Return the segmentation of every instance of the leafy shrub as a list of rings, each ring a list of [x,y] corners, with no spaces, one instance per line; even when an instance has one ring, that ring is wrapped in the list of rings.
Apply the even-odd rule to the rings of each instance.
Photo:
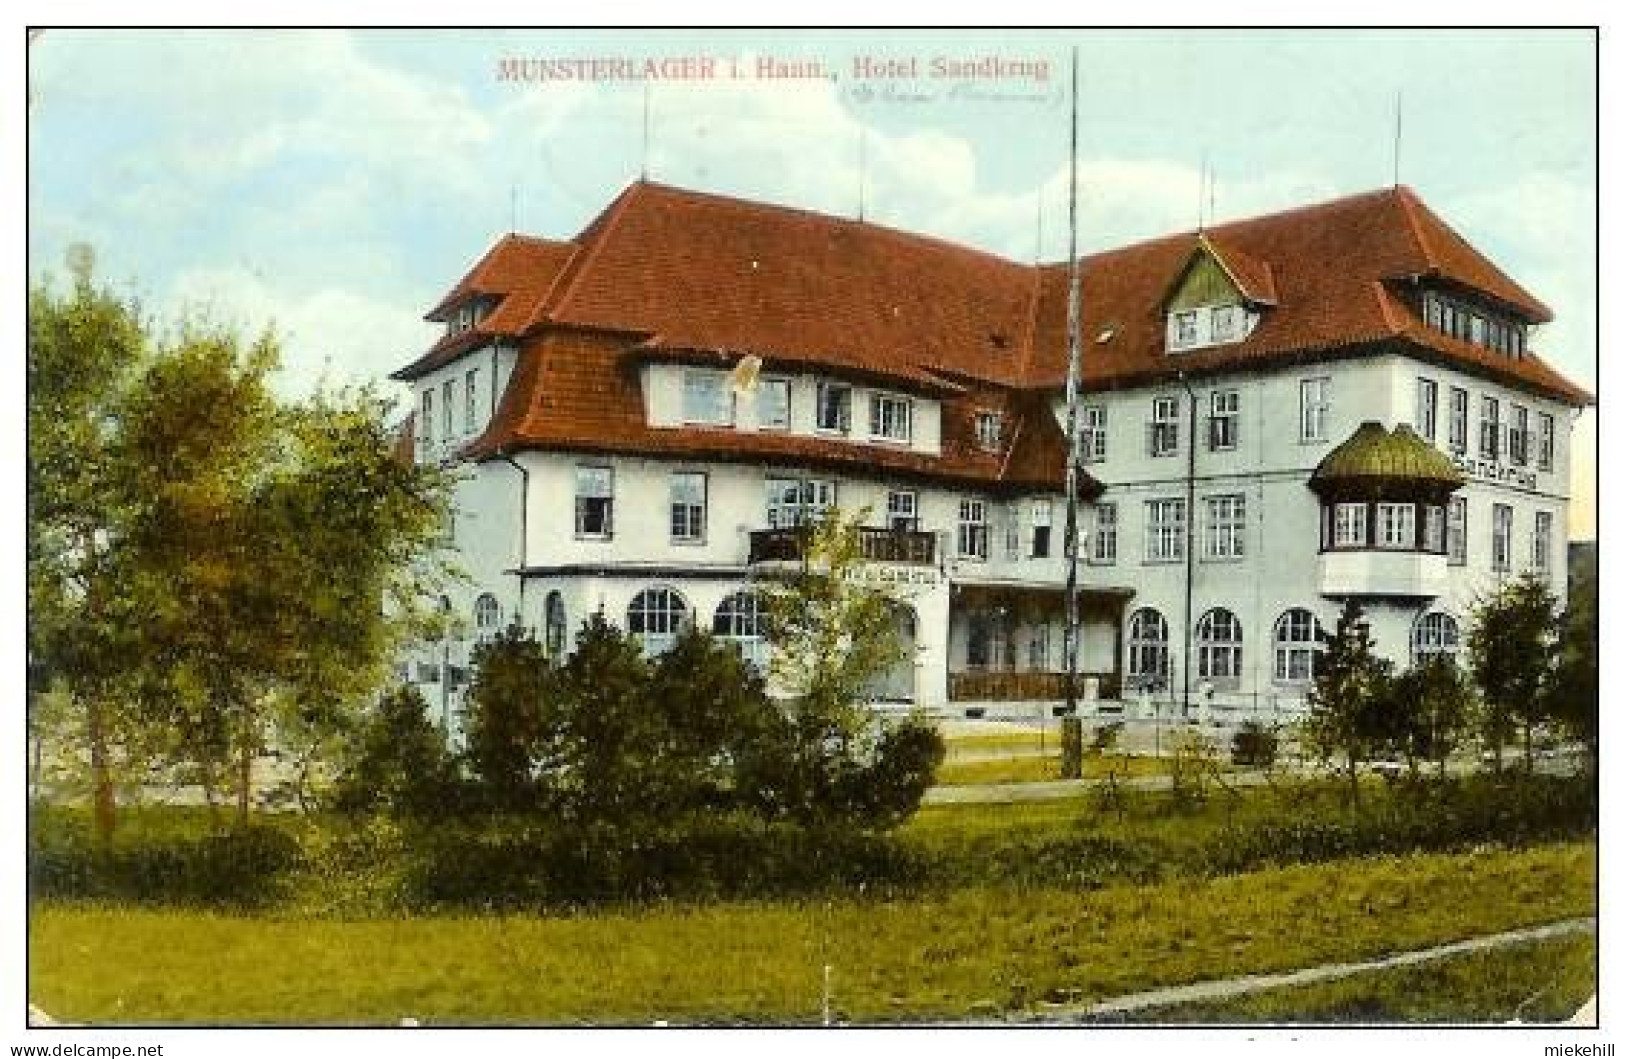
[[[269,826],[255,825],[189,838],[137,836],[117,842],[110,848],[98,848],[84,825],[55,829],[30,843],[28,871],[32,898],[102,898],[144,903],[169,903],[250,908],[268,904],[282,895],[286,875],[301,864],[298,842],[284,830]]]
[[[343,812],[383,811],[400,817],[442,814],[458,802],[460,786],[457,764],[446,748],[445,737],[428,719],[426,702],[414,687],[402,687],[383,697],[361,727],[353,764],[340,778],[333,793],[334,806]]]
[[[1275,764],[1278,750],[1278,738],[1276,733],[1255,721],[1247,721],[1242,724],[1233,736],[1231,754],[1233,763],[1240,766],[1269,768]]]
[[[535,908],[665,900],[740,899],[794,896],[859,889],[893,894],[919,888],[930,879],[929,863],[917,852],[887,837],[840,829],[810,829],[738,815],[698,817],[672,824],[628,826],[595,822],[553,827],[513,820],[493,831],[441,828],[413,853],[408,883],[409,901],[421,908]]]

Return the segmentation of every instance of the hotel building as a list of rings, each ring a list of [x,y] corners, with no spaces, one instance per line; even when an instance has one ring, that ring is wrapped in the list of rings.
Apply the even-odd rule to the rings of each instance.
[[[572,240],[503,236],[427,315],[445,334],[393,377],[413,388],[416,408],[405,442],[415,459],[462,466],[451,541],[471,581],[443,601],[466,630],[420,651],[406,671],[454,725],[473,642],[516,620],[565,653],[583,617],[600,611],[658,653],[685,623],[696,623],[763,659],[753,584],[799,552],[798,524],[831,505],[864,516],[865,575],[894,593],[906,658],[873,687],[875,701],[944,713],[1035,714],[1063,698],[1067,264],[1032,266],[885,226],[637,181]],[[1403,186],[1139,243],[1082,259],[1081,667],[1086,711],[1200,709],[1214,716],[1280,718],[1302,710],[1315,655],[1348,597],[1362,601],[1380,652],[1396,660],[1459,650],[1474,601],[1506,578],[1533,571],[1564,592],[1571,420],[1591,398],[1532,352],[1531,329],[1553,315]]]

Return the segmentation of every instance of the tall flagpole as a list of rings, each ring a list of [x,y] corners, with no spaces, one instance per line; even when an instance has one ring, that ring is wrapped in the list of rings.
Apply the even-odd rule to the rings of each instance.
[[[1077,243],[1078,71],[1078,51],[1075,45],[1072,51],[1071,89],[1072,93],[1068,207],[1069,227],[1068,259],[1069,273],[1068,310],[1068,366],[1065,391],[1067,408],[1066,435],[1067,439],[1065,549],[1067,562],[1065,662],[1066,666],[1065,693],[1067,715],[1074,716],[1077,709],[1077,683],[1080,642],[1078,586],[1079,541],[1078,522],[1078,479],[1081,463],[1078,404],[1081,376],[1081,298]]]

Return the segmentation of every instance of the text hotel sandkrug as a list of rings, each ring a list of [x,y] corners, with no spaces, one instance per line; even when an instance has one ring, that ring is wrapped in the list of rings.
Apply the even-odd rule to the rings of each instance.
[[[653,57],[505,57],[497,60],[496,80],[507,82],[556,82],[783,80],[798,79],[876,81],[929,80],[1006,80],[1041,84],[1049,82],[1052,63],[1046,58],[996,56],[857,56],[842,64],[805,57],[752,56],[744,57],[696,55]]]

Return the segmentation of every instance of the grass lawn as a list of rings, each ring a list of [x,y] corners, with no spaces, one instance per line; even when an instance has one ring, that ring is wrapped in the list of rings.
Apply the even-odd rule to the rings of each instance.
[[[1551,940],[1444,959],[1415,967],[1365,973],[1334,982],[1268,991],[1224,1002],[1183,1005],[1139,1014],[1135,1021],[1163,1023],[1348,1023],[1485,1022],[1489,1023],[1566,1021],[1596,990],[1596,938],[1587,936]]]
[[[835,1008],[858,1022],[952,1018],[1033,1007],[1048,998],[1078,1003],[1164,985],[1363,958],[1595,912],[1594,843],[1573,841],[1520,850],[1362,858],[1216,878],[1092,891],[967,887],[924,898],[884,901],[717,903],[566,916],[432,917],[359,921],[256,917],[80,904],[37,904],[30,917],[30,999],[68,1021],[391,1023],[408,1014],[429,1023],[812,1022],[818,1018],[824,964],[831,965]]]
[[[1052,754],[966,760],[949,757],[937,770],[936,783],[940,785],[970,785],[1029,782],[1061,779],[1060,771],[1061,757],[1057,750]],[[1086,754],[1083,760],[1083,774],[1085,778],[1101,778],[1113,770],[1120,778],[1168,775],[1168,763],[1161,759],[1145,756],[1114,754],[1110,755]]]

